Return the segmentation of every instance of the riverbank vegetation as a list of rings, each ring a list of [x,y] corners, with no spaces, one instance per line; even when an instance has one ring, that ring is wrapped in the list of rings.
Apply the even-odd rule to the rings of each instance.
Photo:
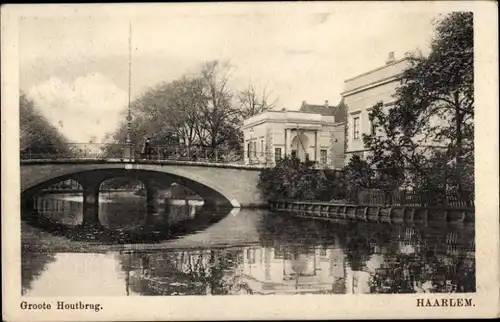
[[[20,128],[20,150],[21,154],[41,155],[47,153],[53,153],[57,151],[60,153],[69,153],[67,146],[67,140],[46,118],[39,110],[31,99],[29,99],[22,91],[19,98]]]
[[[261,171],[258,186],[264,196],[268,199],[284,199],[307,200],[329,201],[332,199],[343,199],[346,197],[344,183],[341,172],[335,170],[325,169],[314,169],[314,162],[310,161],[302,162],[297,158],[286,157],[277,162],[276,166],[272,168],[266,168]]]

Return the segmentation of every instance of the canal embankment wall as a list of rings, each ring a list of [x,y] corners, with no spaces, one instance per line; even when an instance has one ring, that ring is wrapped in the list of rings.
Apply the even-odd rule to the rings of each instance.
[[[403,223],[421,223],[432,222],[455,223],[474,223],[475,215],[475,208],[467,207],[426,207],[415,205],[363,205],[336,203],[301,201],[271,200],[268,203],[269,211],[276,213],[281,213],[303,218],[326,220],[346,219],[350,220],[370,222]]]

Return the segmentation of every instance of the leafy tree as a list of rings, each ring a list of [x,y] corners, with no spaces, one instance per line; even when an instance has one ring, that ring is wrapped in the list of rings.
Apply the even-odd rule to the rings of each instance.
[[[427,187],[438,186],[444,182],[447,189],[454,186],[461,194],[466,186],[473,187],[472,181],[474,142],[474,101],[473,80],[474,76],[473,55],[473,14],[469,12],[454,12],[443,17],[436,23],[434,39],[431,44],[431,53],[427,56],[414,54],[409,57],[409,66],[401,75],[401,85],[397,90],[395,96],[395,106],[386,111],[380,102],[374,106],[369,118],[376,129],[376,133],[363,136],[364,144],[372,153],[371,162],[383,168],[392,168],[405,172],[405,178],[415,186],[425,182]],[[443,181],[443,173],[447,176],[447,180]]]
[[[346,180],[351,184],[363,188],[371,188],[371,174],[370,167],[369,163],[362,159],[359,155],[354,155],[349,161],[345,168],[346,176]]]
[[[20,150],[21,154],[29,154],[36,157],[59,156],[69,155],[70,153],[66,139],[41,113],[37,108],[32,100],[31,100],[21,91],[19,100],[20,122]]]
[[[316,193],[318,199],[324,201],[330,201],[334,200],[339,201],[343,200],[344,202],[347,198],[347,182],[345,179],[345,172],[336,170],[328,169],[323,169],[322,171],[324,175],[324,182],[321,188]]]

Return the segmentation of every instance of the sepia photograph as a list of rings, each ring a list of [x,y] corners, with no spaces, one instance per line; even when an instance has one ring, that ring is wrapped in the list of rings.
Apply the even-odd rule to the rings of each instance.
[[[131,7],[87,5],[34,12],[20,6],[16,16],[16,38],[17,82],[9,85],[18,105],[2,105],[2,119],[12,110],[18,111],[17,133],[9,137],[19,145],[6,156],[16,155],[18,188],[11,192],[18,199],[16,225],[7,227],[20,244],[16,273],[19,284],[13,304],[22,319],[39,312],[59,321],[77,313],[97,319],[108,310],[102,298],[137,301],[159,299],[167,309],[178,298],[214,301],[221,307],[228,299],[268,297],[262,303],[283,307],[290,297],[295,303],[334,296],[329,302],[364,295],[374,300],[381,295],[413,296],[408,306],[430,316],[435,308],[475,309],[478,304],[478,226],[477,216],[487,216],[498,234],[498,214],[478,210],[478,173],[476,108],[478,63],[477,16],[471,6],[458,10],[444,6],[370,4],[365,10],[362,3],[329,2],[303,5],[267,3],[225,4],[163,4],[149,9],[150,15]],[[498,287],[498,235],[491,250],[495,252],[492,285]],[[480,108],[499,109],[489,101]],[[498,300],[498,289],[493,290],[492,298]]]

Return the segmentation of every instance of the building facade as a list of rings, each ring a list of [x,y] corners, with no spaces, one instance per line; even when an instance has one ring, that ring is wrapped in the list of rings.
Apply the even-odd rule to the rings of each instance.
[[[319,165],[332,168],[341,168],[344,164],[344,137],[345,115],[343,105],[335,106],[329,106],[327,102],[323,105],[309,105],[304,102],[299,111],[289,111],[285,109],[279,111],[269,110],[246,119],[243,126],[244,140],[244,164],[259,164],[273,166],[279,159],[289,156],[298,158],[302,161],[308,159],[315,162]]]
[[[372,125],[369,119],[369,114],[373,106],[379,102],[383,103],[384,108],[388,109],[395,104],[395,100],[393,97],[397,88],[400,84],[400,77],[403,72],[408,66],[409,59],[406,57],[402,59],[396,60],[393,53],[390,53],[386,65],[345,80],[344,89],[342,94],[342,98],[347,108],[346,143],[346,165],[352,156],[356,154],[360,156],[364,159],[369,155],[363,143],[362,134],[371,134],[376,130]]]

